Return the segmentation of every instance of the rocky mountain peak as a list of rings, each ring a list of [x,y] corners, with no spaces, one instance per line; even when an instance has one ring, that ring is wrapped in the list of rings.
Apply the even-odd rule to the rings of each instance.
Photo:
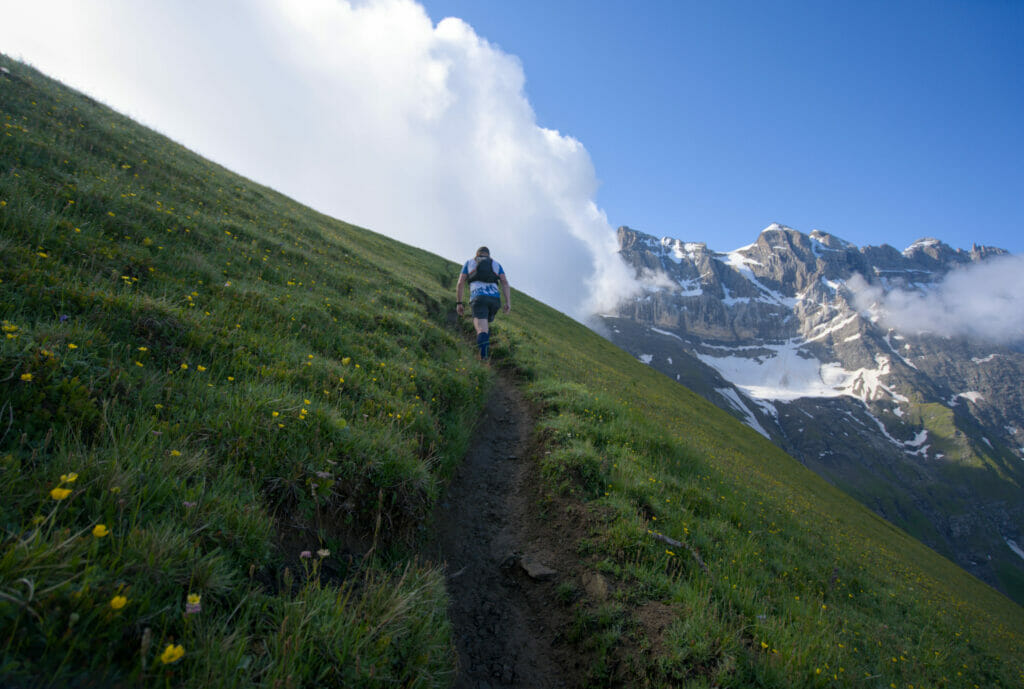
[[[969,260],[962,251],[957,251],[938,239],[932,238],[923,238],[917,240],[902,252],[907,259],[923,268],[941,271],[949,268],[952,264],[965,262]]]
[[[815,229],[810,233],[809,237],[823,245],[825,248],[833,250],[845,250],[851,248],[855,248],[851,243],[847,241],[823,231]]]
[[[916,241],[903,251],[902,255],[913,267],[923,270],[934,272],[938,275],[942,275],[954,267],[986,260],[992,257],[1009,254],[1004,249],[973,244],[970,251],[955,249],[938,239],[925,237]]]

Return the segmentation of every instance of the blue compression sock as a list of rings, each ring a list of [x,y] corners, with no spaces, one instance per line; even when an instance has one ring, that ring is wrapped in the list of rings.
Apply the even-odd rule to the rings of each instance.
[[[483,333],[478,333],[477,338],[477,344],[480,350],[480,355],[481,359],[487,359],[489,354],[489,335],[488,331]]]

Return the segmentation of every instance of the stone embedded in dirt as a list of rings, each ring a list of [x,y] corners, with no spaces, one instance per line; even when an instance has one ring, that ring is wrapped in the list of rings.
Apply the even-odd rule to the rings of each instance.
[[[557,576],[557,571],[547,566],[528,555],[524,555],[520,560],[520,565],[528,575],[533,579],[541,581],[551,579]]]
[[[605,577],[599,573],[587,571],[581,577],[583,586],[587,594],[593,598],[600,600],[607,600],[609,593],[609,588],[608,583]]]

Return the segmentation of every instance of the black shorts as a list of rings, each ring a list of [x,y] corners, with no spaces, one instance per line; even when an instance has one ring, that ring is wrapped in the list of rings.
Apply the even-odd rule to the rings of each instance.
[[[495,316],[500,309],[501,305],[501,301],[500,297],[487,295],[480,295],[471,299],[472,316],[476,319],[485,319],[489,322],[493,321]]]

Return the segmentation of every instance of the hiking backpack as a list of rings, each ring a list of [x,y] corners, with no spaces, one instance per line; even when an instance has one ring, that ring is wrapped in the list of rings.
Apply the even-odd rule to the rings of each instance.
[[[475,259],[476,261],[476,267],[468,273],[468,280],[471,282],[499,283],[499,277],[494,271],[491,257],[479,257]]]

